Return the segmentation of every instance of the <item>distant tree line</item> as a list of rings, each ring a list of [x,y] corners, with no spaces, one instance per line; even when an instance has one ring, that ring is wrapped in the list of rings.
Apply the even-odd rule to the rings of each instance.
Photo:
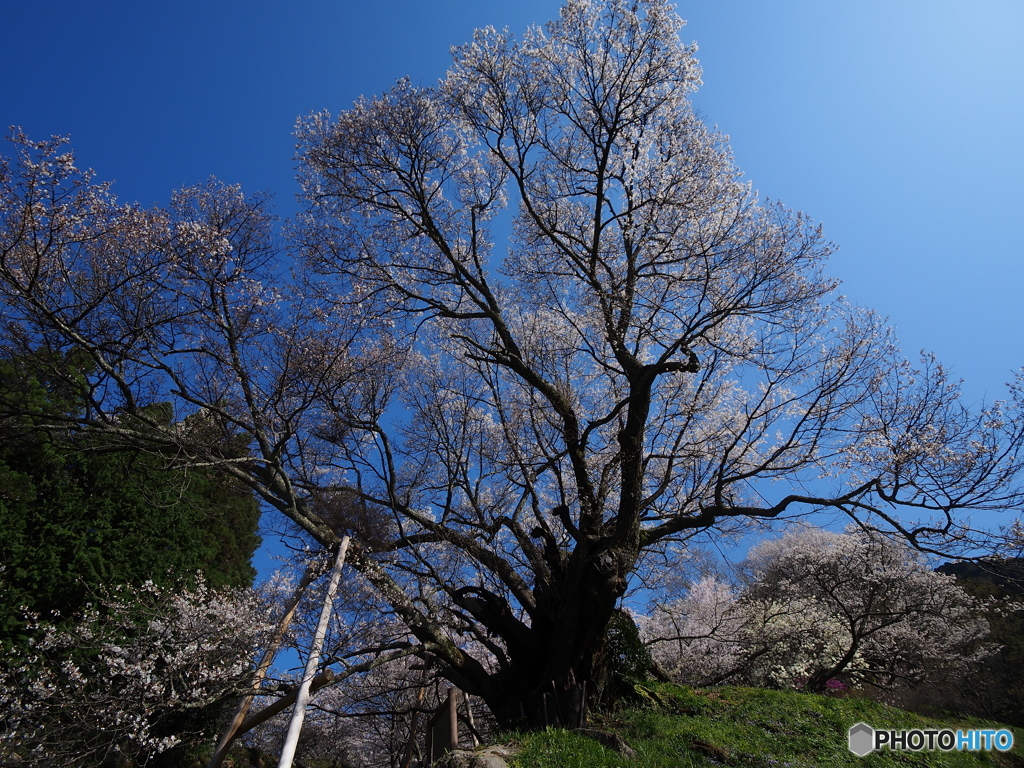
[[[1017,557],[997,561],[952,563],[941,566],[938,571],[955,576],[963,588],[980,599],[1015,604],[1017,609],[997,608],[986,613],[990,629],[989,640],[997,650],[972,670],[970,676],[957,688],[945,692],[938,703],[944,706],[965,711],[1012,725],[1024,727],[1024,558]]]

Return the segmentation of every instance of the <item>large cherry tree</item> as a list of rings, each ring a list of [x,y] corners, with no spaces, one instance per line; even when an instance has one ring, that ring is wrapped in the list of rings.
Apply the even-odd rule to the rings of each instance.
[[[999,506],[1017,497],[1009,482],[1019,467],[1020,422],[998,411],[971,415],[935,363],[912,370],[877,317],[843,303],[821,269],[830,247],[806,217],[757,198],[734,165],[724,138],[700,122],[687,98],[701,81],[693,49],[679,43],[680,21],[665,3],[569,0],[557,20],[518,39],[488,28],[454,53],[454,66],[437,88],[417,88],[406,82],[337,116],[315,115],[300,124],[300,154],[309,213],[307,242],[312,261],[345,298],[393,324],[393,338],[409,352],[389,405],[403,416],[378,420],[352,437],[348,469],[363,499],[394,514],[402,543],[391,562],[432,583],[431,604],[447,603],[445,624],[477,639],[493,656],[485,679],[459,659],[444,659],[452,676],[503,713],[546,687],[602,678],[604,630],[632,575],[644,569],[647,555],[734,519],[773,518],[800,510],[830,508],[905,536],[925,549],[964,533],[954,515],[960,509]]]
[[[454,53],[454,65],[438,87],[417,88],[407,81],[338,115],[316,114],[299,123],[299,163],[308,207],[292,230],[295,272],[273,239],[264,204],[228,187],[208,185],[180,194],[170,212],[118,207],[56,147],[22,141],[20,159],[3,170],[0,283],[9,347],[40,360],[75,349],[90,359],[89,395],[94,407],[77,424],[203,464],[221,464],[322,545],[334,546],[344,531],[356,536],[349,560],[442,675],[484,700],[502,723],[515,722],[541,692],[584,682],[598,688],[607,672],[606,627],[629,583],[675,547],[739,522],[828,508],[933,549],[970,536],[957,512],[1014,505],[1024,425],[1013,406],[969,412],[937,363],[910,366],[877,316],[845,304],[821,269],[830,247],[807,217],[758,199],[733,163],[724,137],[704,126],[687,99],[701,81],[693,49],[679,43],[680,21],[665,3],[569,0],[557,20],[520,38],[488,28]],[[219,456],[207,438],[214,431],[248,438],[248,455]],[[169,401],[173,419],[147,419],[145,406]]]

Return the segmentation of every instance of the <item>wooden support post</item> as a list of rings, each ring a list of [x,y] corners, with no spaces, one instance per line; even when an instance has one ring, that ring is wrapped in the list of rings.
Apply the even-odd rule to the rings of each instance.
[[[442,704],[428,722],[427,733],[427,756],[428,764],[432,763],[448,752],[458,748],[459,742],[457,702],[458,701],[457,690],[453,687],[449,687],[446,701]]]
[[[450,687],[448,691],[448,701],[449,737],[448,741],[450,750],[458,749],[459,744],[458,717],[457,705],[458,699],[458,692],[454,687]]]

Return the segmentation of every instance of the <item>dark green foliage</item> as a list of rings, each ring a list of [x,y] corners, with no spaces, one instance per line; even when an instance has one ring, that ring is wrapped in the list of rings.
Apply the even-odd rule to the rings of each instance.
[[[649,652],[641,639],[637,625],[629,614],[622,610],[615,610],[607,628],[604,652],[606,656],[604,667],[607,671],[604,687],[601,692],[601,702],[607,706],[614,706],[620,702],[634,701],[636,697],[635,690],[637,685],[648,681],[654,666]]]
[[[1024,599],[1024,558],[1003,558],[978,562],[957,562],[944,564],[935,570],[954,576],[963,582],[986,582],[1017,599]]]
[[[966,682],[953,705],[972,714],[996,719],[1018,726],[1024,726],[1024,610],[1008,610],[1004,607],[990,612],[987,617],[991,631],[990,640],[1000,646],[999,651],[983,663]],[[942,566],[937,570],[957,576],[961,586],[972,594],[982,598],[993,597],[1003,602],[1024,603],[1024,559],[1018,558],[982,563],[953,563]]]
[[[48,388],[7,362],[0,369],[0,481],[0,642],[14,640],[24,625],[25,610],[47,616],[56,611],[66,617],[83,606],[101,584],[138,583],[150,579],[161,585],[189,579],[200,569],[211,587],[250,585],[255,573],[249,562],[258,544],[258,506],[250,493],[222,474],[189,469],[167,457],[124,448],[61,426],[60,416],[85,404],[74,405],[76,393]]]

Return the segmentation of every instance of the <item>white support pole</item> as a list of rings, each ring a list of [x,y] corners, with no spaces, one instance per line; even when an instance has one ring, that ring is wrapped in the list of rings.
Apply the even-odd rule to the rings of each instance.
[[[260,661],[251,682],[252,693],[244,695],[238,703],[232,721],[222,735],[215,752],[208,763],[207,768],[220,768],[241,728],[255,696],[259,693],[262,682],[282,644],[300,601],[306,589],[318,576],[322,575],[322,565],[312,563],[307,566],[302,578],[285,605],[285,610],[275,629],[267,649]]]
[[[291,768],[297,746],[306,708],[310,695],[310,687],[318,666],[320,653],[326,634],[345,556],[349,543],[349,537],[345,536],[341,540],[322,608],[313,642],[309,654],[279,762],[277,768]]]

